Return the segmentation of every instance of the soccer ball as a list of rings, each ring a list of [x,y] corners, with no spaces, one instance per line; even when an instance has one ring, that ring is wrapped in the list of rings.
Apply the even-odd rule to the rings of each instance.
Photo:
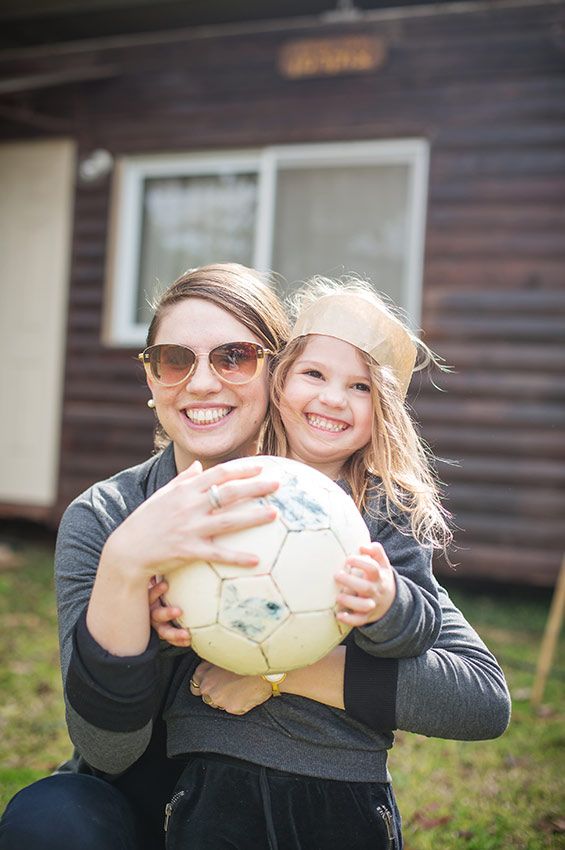
[[[182,608],[179,624],[191,631],[193,649],[200,657],[238,674],[251,675],[284,672],[313,663],[339,644],[350,629],[335,618],[337,588],[334,576],[344,565],[346,557],[370,542],[369,532],[352,499],[328,477],[299,462],[283,458],[259,457],[251,460],[260,462],[264,476],[281,482],[274,494],[258,501],[274,504],[279,516],[269,524],[221,536],[221,545],[257,555],[261,561],[253,568],[202,562],[192,563],[174,570],[165,576],[168,583],[167,603]]]

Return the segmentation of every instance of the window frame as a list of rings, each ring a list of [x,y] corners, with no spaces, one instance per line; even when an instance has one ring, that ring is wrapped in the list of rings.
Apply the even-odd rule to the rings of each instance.
[[[230,150],[211,152],[199,151],[188,153],[122,156],[117,161],[113,179],[110,221],[110,239],[106,278],[105,316],[103,338],[105,343],[114,347],[143,346],[148,326],[132,320],[137,302],[143,205],[143,187],[145,179],[165,177],[186,177],[205,174],[257,173],[257,211],[253,252],[253,266],[262,271],[269,271],[273,247],[277,174],[286,168],[341,167],[360,165],[403,165],[409,167],[408,204],[408,240],[404,278],[402,284],[403,307],[414,328],[418,329],[420,323],[429,166],[429,145],[426,139],[409,139],[316,143],[273,146],[256,149]]]

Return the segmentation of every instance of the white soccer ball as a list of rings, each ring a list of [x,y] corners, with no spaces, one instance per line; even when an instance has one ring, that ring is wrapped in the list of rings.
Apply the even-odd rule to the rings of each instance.
[[[258,457],[265,478],[280,480],[279,490],[263,499],[277,507],[278,517],[269,524],[221,536],[221,545],[259,556],[260,560],[256,567],[243,567],[204,562],[192,563],[174,570],[164,576],[169,584],[167,603],[182,608],[179,624],[191,631],[193,649],[200,657],[238,674],[251,675],[284,672],[314,663],[341,642],[350,629],[336,619],[336,596],[339,591],[334,576],[344,565],[346,557],[370,542],[369,532],[352,499],[328,477],[297,461],[273,457]]]

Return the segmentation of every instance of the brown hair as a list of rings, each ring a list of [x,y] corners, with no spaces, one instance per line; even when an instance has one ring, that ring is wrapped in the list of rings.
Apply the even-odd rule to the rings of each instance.
[[[445,550],[451,541],[452,535],[448,523],[449,515],[440,502],[439,485],[433,465],[433,453],[418,434],[413,421],[403,400],[398,381],[390,368],[381,366],[365,352],[361,352],[369,371],[373,408],[372,435],[368,444],[356,452],[345,462],[341,474],[351,488],[352,496],[359,509],[371,513],[370,496],[379,492],[384,496],[386,517],[391,521],[394,514],[409,518],[412,533],[422,544]],[[306,347],[308,335],[292,340],[276,359],[271,384],[271,408],[269,422],[264,433],[263,452],[270,454],[288,455],[288,441],[280,413],[285,384],[291,368]],[[362,293],[389,310],[388,304],[373,290],[369,291],[366,282],[350,278],[337,282],[317,278],[310,281],[294,298],[295,312],[304,304],[309,306],[315,298],[333,292],[349,292],[353,295]],[[434,354],[422,344],[425,365],[438,362]],[[374,483],[374,475],[380,477],[380,483]]]
[[[263,342],[265,346],[275,352],[281,351],[288,338],[289,323],[286,313],[268,275],[236,263],[224,263],[204,266],[186,271],[160,295],[152,305],[154,314],[147,333],[147,346],[154,344],[160,323],[167,312],[186,298],[200,298],[215,304],[238,320]],[[155,435],[155,449],[162,449],[170,440],[159,423]]]

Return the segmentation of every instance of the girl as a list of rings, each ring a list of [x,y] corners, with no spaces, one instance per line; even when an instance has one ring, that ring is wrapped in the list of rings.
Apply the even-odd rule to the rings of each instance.
[[[376,544],[346,562],[351,571],[339,573],[341,620],[359,627],[352,635],[357,644],[371,654],[395,657],[423,652],[434,642],[441,629],[437,588],[431,573],[431,551],[449,534],[425,454],[402,402],[418,355],[416,341],[383,302],[358,283],[339,286],[317,279],[301,294],[299,314],[289,344],[277,361],[272,381],[272,423],[266,435],[266,449],[311,465],[347,486],[364,515]],[[165,710],[170,755],[190,755],[190,762],[180,778],[170,811],[168,847],[274,847],[307,848],[342,843],[349,848],[401,847],[399,821],[386,767],[386,751],[393,741],[388,734],[376,734],[323,705],[292,698],[269,700],[270,690],[259,691],[259,677],[248,677],[258,686],[254,712],[234,718],[250,705],[228,708],[226,687],[240,678],[204,663],[178,676],[179,690]],[[276,693],[291,694],[298,675],[281,675],[264,683]],[[361,816],[353,821],[348,816],[353,806]],[[200,700],[191,700],[186,685]]]
[[[361,643],[369,652],[371,633],[378,644],[380,631],[384,629],[388,639],[377,648],[380,655],[418,655],[434,644],[438,634],[437,586],[432,576],[431,559],[433,549],[445,550],[451,539],[446,513],[441,504],[427,449],[417,434],[404,401],[413,370],[437,361],[431,351],[409,331],[389,305],[365,282],[351,277],[336,282],[316,276],[293,298],[292,311],[297,318],[287,346],[277,360],[271,384],[272,412],[266,438],[266,451],[302,461],[343,483],[364,515],[373,539],[384,545],[371,549],[376,564],[362,558],[348,559],[349,570],[337,576],[344,590],[338,599],[344,609],[338,618],[354,627],[379,621],[379,628],[364,628]],[[390,590],[390,561],[397,557],[396,548],[402,549],[402,575],[396,573],[392,597]],[[392,622],[402,635],[412,632],[412,643],[405,648],[389,641]],[[422,637],[428,615],[430,645]],[[413,615],[402,620],[407,608]]]

